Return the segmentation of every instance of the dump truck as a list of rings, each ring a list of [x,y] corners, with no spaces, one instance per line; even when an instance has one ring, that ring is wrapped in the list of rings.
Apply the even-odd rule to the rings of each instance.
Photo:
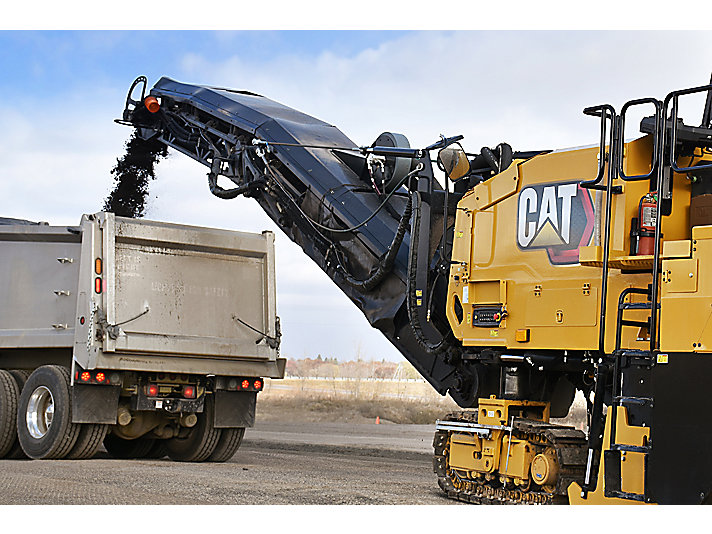
[[[411,148],[405,135],[384,131],[372,144],[359,146],[333,125],[249,91],[182,83],[163,77],[148,92],[146,77],[138,77],[131,86],[120,123],[128,125],[145,139],[157,140],[207,166],[209,192],[225,200],[244,195],[255,199],[269,216],[315,262],[440,394],[449,394],[463,410],[436,422],[433,463],[437,482],[448,497],[472,503],[551,504],[562,502],[586,504],[705,503],[712,493],[712,428],[705,416],[712,408],[707,383],[712,375],[712,288],[708,269],[712,270],[712,84],[674,91],[662,99],[647,97],[628,101],[618,110],[608,103],[583,109],[599,123],[598,145],[566,150],[515,150],[506,142],[466,153],[462,135],[441,138],[425,148]],[[566,415],[578,390],[587,401],[586,431],[551,421]],[[679,101],[707,96],[700,124],[682,120]],[[643,114],[638,137],[627,141],[635,112]]]
[[[239,448],[246,428],[254,425],[256,398],[266,378],[283,378],[286,361],[278,355],[281,335],[276,309],[273,232],[256,234],[120,217],[103,212],[82,216],[79,226],[57,226],[14,219],[0,219],[0,458],[73,459],[90,458],[103,443],[109,454],[118,458],[159,458],[167,455],[174,460],[224,462]]]

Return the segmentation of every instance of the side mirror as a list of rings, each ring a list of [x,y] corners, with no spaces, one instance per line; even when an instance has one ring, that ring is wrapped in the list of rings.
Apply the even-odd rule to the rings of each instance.
[[[446,174],[453,182],[465,176],[470,172],[470,163],[462,147],[458,144],[442,149],[438,152],[438,161]]]

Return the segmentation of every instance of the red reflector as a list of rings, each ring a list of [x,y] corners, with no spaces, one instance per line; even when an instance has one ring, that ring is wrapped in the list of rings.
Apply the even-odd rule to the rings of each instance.
[[[186,398],[194,398],[196,392],[194,387],[192,386],[185,386],[183,389],[183,396]]]
[[[249,388],[250,385],[248,380],[243,380],[241,384],[242,388],[245,389]]]
[[[99,294],[102,292],[102,279],[98,277],[96,278],[95,279],[95,291],[98,295]]]
[[[145,99],[144,103],[149,112],[154,113],[158,112],[159,108],[160,110],[160,105],[156,97],[150,96],[149,96]]]
[[[81,380],[85,382],[86,382],[90,381],[91,377],[90,373],[86,371],[83,371],[81,375]]]
[[[155,385],[149,385],[147,391],[148,396],[152,397],[157,396],[158,392],[158,387]]]
[[[96,378],[95,376],[97,382],[104,382],[106,378],[105,374],[102,372],[100,372],[96,374]]]
[[[256,380],[254,383],[254,384],[255,389],[259,389],[258,390],[262,388],[262,384],[261,380]]]

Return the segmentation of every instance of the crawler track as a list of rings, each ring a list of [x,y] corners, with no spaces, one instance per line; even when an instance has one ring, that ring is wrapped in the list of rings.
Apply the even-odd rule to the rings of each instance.
[[[566,491],[569,485],[575,481],[581,483],[584,475],[586,458],[586,439],[584,433],[571,427],[536,421],[515,419],[513,425],[514,432],[520,437],[531,437],[543,445],[555,448],[559,467],[559,475],[554,491],[545,491],[532,482],[528,489],[505,487],[497,481],[485,481],[466,478],[449,468],[448,450],[451,431],[440,430],[435,433],[433,444],[434,450],[433,469],[438,477],[438,484],[449,498],[474,504],[494,504],[498,505],[517,504],[564,504],[568,502]],[[477,423],[477,411],[449,413],[445,420],[461,422]]]

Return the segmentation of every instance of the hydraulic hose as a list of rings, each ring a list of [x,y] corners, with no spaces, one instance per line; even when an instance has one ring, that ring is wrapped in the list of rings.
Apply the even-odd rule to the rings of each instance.
[[[387,251],[379,263],[378,268],[366,280],[358,280],[346,273],[344,277],[346,282],[351,286],[357,289],[365,291],[371,291],[392,271],[398,251],[405,235],[406,229],[412,213],[412,198],[410,195],[404,212],[400,219],[398,228],[392,242]]]
[[[217,197],[223,199],[233,199],[249,191],[253,184],[251,183],[244,184],[238,187],[230,189],[224,189],[217,184],[217,174],[210,172],[208,175],[208,181],[210,192]]]
[[[451,332],[443,336],[442,340],[435,344],[430,343],[424,335],[417,309],[415,292],[411,289],[416,287],[417,267],[417,260],[419,236],[419,232],[417,230],[411,233],[411,241],[409,254],[408,273],[408,290],[406,299],[409,321],[416,340],[423,350],[432,355],[438,354],[444,351],[450,346]],[[413,212],[414,220],[412,228],[416,229],[420,228],[420,192],[414,192],[411,196],[417,196]]]

